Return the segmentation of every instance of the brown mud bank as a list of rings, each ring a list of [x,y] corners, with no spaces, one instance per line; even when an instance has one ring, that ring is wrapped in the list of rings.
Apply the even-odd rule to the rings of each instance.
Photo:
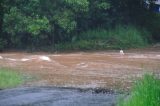
[[[111,88],[113,89],[118,88],[122,88],[129,89],[131,85],[135,80],[137,78],[141,77],[144,73],[151,72],[156,74],[160,74],[160,50],[147,49],[149,50],[142,50],[144,51],[136,50],[124,51],[125,53],[124,55],[120,55],[119,51],[109,52],[95,52],[89,53],[90,52],[65,53],[54,54],[44,53],[22,53],[16,52],[0,53],[0,67],[6,67],[16,69],[20,71],[25,74],[30,74],[39,78],[35,81],[26,83],[27,85],[31,85],[58,86],[62,87],[95,88]]]

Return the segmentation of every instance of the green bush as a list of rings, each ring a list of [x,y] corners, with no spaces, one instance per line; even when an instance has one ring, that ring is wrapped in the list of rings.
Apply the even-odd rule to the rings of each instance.
[[[154,14],[153,12],[152,16],[151,14],[147,21],[145,21],[146,26],[148,29],[152,34],[152,37],[155,38],[153,39],[157,41],[160,40],[160,14]]]
[[[7,43],[5,40],[1,39],[0,40],[0,51],[2,51],[5,47]]]
[[[136,48],[143,47],[147,45],[148,43],[149,35],[150,35],[147,31],[143,30],[141,30],[133,26],[120,26],[120,25],[112,29],[107,29],[109,30],[102,29],[90,30],[86,32],[81,33],[80,35],[74,36],[71,42],[64,43],[58,44],[54,47],[58,50],[94,50],[111,49],[121,49]]]
[[[114,29],[109,31],[109,36],[112,37],[108,39],[114,39],[115,45],[117,45],[118,46],[119,44],[119,48],[124,48],[122,49],[128,48],[132,48],[145,47],[143,46],[147,45],[147,38],[149,35],[149,33],[144,30],[142,30],[132,26],[128,26],[124,27],[122,26],[118,26]]]
[[[145,75],[141,80],[137,82],[131,93],[129,97],[119,103],[118,106],[160,106],[160,79],[158,79],[152,75]]]

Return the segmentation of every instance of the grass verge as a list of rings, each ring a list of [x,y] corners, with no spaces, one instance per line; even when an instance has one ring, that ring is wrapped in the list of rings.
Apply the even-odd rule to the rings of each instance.
[[[20,84],[22,83],[22,78],[20,74],[12,70],[1,68],[0,69],[0,89],[10,88],[11,87],[15,87]]]
[[[141,80],[137,82],[132,91],[129,97],[128,96],[125,100],[121,100],[121,102],[119,102],[118,106],[160,106],[160,79],[158,79],[152,75],[145,75]]]

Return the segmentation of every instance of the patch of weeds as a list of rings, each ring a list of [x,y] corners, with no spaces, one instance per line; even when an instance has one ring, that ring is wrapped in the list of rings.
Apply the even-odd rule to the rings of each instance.
[[[137,81],[137,82],[133,88],[133,90],[132,90],[130,95],[126,98],[124,100],[120,100],[119,104],[117,105],[120,106],[160,106],[160,79],[157,78],[153,75],[146,74],[141,80]]]
[[[11,87],[15,87],[19,85],[23,82],[22,77],[20,74],[12,70],[3,68],[0,68],[0,89],[10,88]]]

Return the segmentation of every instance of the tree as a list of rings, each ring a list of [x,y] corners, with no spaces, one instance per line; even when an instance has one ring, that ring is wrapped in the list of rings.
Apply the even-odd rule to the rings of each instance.
[[[104,29],[109,28],[114,28],[118,24],[131,24],[138,25],[144,27],[148,27],[146,24],[146,20],[150,19],[150,13],[143,8],[142,4],[142,0],[3,0],[0,5],[0,23],[1,27],[0,31],[2,32],[3,27],[3,38],[1,35],[0,38],[1,39],[11,42],[9,46],[19,47],[23,48],[27,46],[33,45],[37,47],[47,45],[53,45],[53,43],[58,43],[62,42],[71,41],[74,36],[82,32],[92,29],[99,28],[99,27]]]
[[[0,37],[2,33],[2,30],[3,18],[4,13],[3,8],[3,1],[1,1],[0,4]]]
[[[4,9],[3,4],[4,6],[4,1],[2,0],[0,3],[0,51],[3,49],[6,43],[2,36],[3,35],[3,31],[1,30],[3,30],[2,25],[3,27],[3,21],[4,13]]]

